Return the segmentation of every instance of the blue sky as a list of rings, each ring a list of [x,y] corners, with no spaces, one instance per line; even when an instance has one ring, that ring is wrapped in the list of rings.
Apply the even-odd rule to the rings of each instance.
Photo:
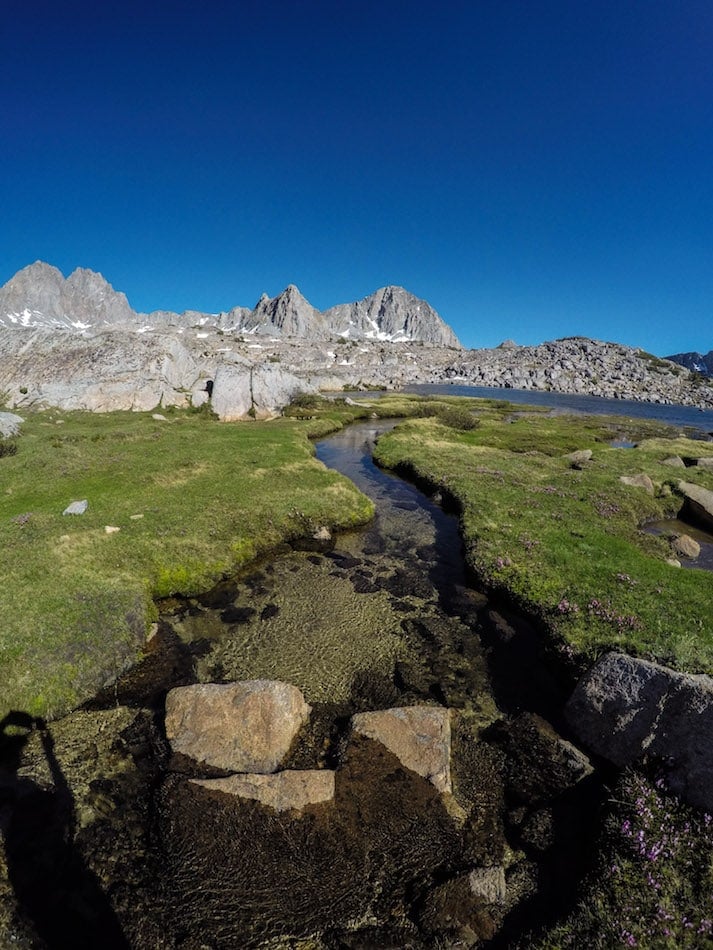
[[[0,29],[0,284],[36,258],[56,265],[66,274],[79,265],[100,271],[139,310],[192,308],[209,311],[254,304],[263,290],[273,296],[291,282],[319,309],[361,297],[386,284],[399,284],[431,302],[468,346],[490,346],[510,337],[523,344],[577,334],[627,343],[658,353],[713,349],[713,4],[708,0],[433,0],[301,0],[121,0],[4,0]]]

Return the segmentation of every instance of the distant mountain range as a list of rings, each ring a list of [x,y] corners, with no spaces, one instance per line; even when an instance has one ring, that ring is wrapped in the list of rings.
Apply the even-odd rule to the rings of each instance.
[[[697,372],[703,375],[713,376],[713,349],[704,355],[697,352],[682,353],[666,357],[666,358],[683,366],[692,371]]]
[[[429,304],[400,287],[388,286],[357,302],[338,305],[322,312],[313,307],[293,284],[273,299],[264,294],[253,309],[239,306],[214,315],[190,310],[179,315],[168,310],[142,314],[134,311],[123,293],[115,291],[101,274],[79,267],[66,279],[57,268],[39,261],[22,269],[0,289],[0,326],[17,329],[56,329],[79,333],[107,329],[129,329],[142,334],[169,328],[180,333],[187,328],[210,327],[238,335],[251,334],[293,338],[314,341],[338,338],[390,342],[420,342],[460,349],[460,343],[451,329]]]

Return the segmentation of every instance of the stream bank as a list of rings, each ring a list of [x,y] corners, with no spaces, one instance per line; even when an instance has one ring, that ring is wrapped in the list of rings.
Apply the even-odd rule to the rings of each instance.
[[[14,946],[49,946],[86,915],[99,927],[111,917],[117,946],[143,947],[361,947],[502,946],[566,911],[586,863],[603,789],[574,749],[536,714],[557,717],[552,698],[568,691],[540,665],[536,634],[522,619],[494,606],[467,585],[457,521],[407,483],[374,468],[370,450],[377,426],[352,426],[319,445],[320,457],[361,484],[377,504],[377,519],[364,530],[329,541],[301,544],[200,597],[166,604],[151,656],[132,675],[79,711],[51,726],[51,749],[38,728],[15,742],[16,759],[5,768],[17,791],[45,804],[32,810],[60,829],[50,854],[64,870],[46,881],[65,896],[65,906],[34,904],[11,886],[29,867],[13,852],[0,889],[1,918]],[[289,768],[337,768],[336,801],[296,817],[195,787],[190,769],[178,768],[162,731],[165,690],[175,685],[257,678],[282,679],[299,686],[313,709],[309,725],[290,754]],[[429,704],[452,709],[453,799],[446,799],[392,756],[350,739],[350,717],[359,711]],[[46,824],[27,815],[12,833],[40,846],[47,841]],[[67,794],[57,797],[59,774],[64,776]],[[107,913],[96,910],[100,894]]]

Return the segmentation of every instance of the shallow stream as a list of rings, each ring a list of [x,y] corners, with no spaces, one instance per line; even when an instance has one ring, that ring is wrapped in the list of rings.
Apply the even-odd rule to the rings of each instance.
[[[597,774],[572,782],[570,749],[537,714],[562,731],[560,712],[572,683],[554,674],[543,658],[538,633],[525,620],[471,588],[466,575],[456,516],[404,480],[376,468],[370,455],[374,441],[391,423],[356,424],[316,444],[317,457],[350,478],[375,501],[376,517],[367,527],[328,542],[307,539],[202,596],[165,603],[151,655],[103,695],[53,727],[53,746],[48,751],[35,733],[17,752],[17,787],[36,794],[57,827],[56,845],[47,842],[41,822],[16,828],[16,836],[58,858],[64,866],[41,884],[66,896],[50,905],[21,899],[12,943],[22,948],[51,945],[81,924],[91,936],[112,925],[105,946],[138,948],[365,948],[457,946],[514,946],[517,938],[566,912],[585,868],[603,788]],[[297,818],[192,785],[190,768],[172,758],[163,734],[163,702],[167,689],[178,684],[278,678],[302,688],[313,715],[286,767],[338,769],[335,801]],[[350,738],[350,718],[355,712],[423,704],[452,708],[453,797],[443,796],[392,757]],[[7,879],[30,875],[19,850]],[[473,873],[492,890],[488,899],[468,888]],[[0,919],[13,902],[0,877]],[[65,793],[61,801],[52,788],[61,774]],[[82,903],[102,899],[101,916]]]

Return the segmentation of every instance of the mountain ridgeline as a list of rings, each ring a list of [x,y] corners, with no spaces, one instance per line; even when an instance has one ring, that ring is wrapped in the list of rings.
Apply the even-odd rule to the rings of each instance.
[[[0,325],[8,328],[57,329],[84,333],[105,329],[130,329],[144,333],[167,328],[174,330],[198,326],[215,328],[224,332],[285,337],[314,341],[336,339],[429,343],[433,345],[460,348],[460,343],[451,329],[429,304],[400,287],[384,287],[359,302],[342,304],[321,312],[312,306],[293,284],[272,299],[264,293],[254,308],[238,307],[216,314],[189,311],[179,314],[164,310],[141,315],[131,308],[125,295],[114,290],[101,274],[79,267],[66,279],[57,268],[39,261],[22,269],[0,289]]]
[[[706,376],[713,376],[713,349],[706,354],[702,354],[697,352],[689,352],[677,354],[666,357],[669,360],[685,367],[691,371]]]

